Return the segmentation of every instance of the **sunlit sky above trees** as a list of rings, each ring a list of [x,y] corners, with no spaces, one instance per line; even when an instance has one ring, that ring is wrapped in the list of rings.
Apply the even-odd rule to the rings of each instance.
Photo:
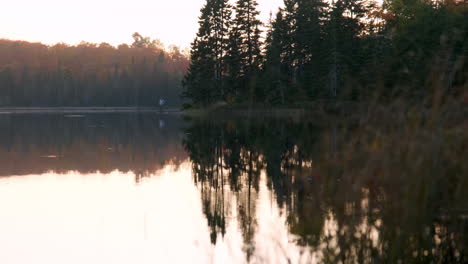
[[[106,42],[115,45],[132,42],[131,36],[133,32],[138,32],[145,36],[161,39],[166,45],[173,44],[183,47],[188,47],[193,39],[198,28],[198,18],[200,9],[206,0],[77,0],[15,0],[13,1],[3,1],[0,11],[0,38],[38,42],[49,44],[61,42],[76,44],[82,41],[99,43]],[[258,0],[262,21],[267,22],[270,12],[276,12],[278,6],[282,5],[283,0]]]

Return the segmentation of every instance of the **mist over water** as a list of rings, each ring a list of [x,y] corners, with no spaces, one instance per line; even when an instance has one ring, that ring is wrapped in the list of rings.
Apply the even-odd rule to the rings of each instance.
[[[356,126],[333,123],[319,124],[312,121],[270,118],[233,118],[190,120],[177,116],[150,114],[94,114],[76,115],[51,114],[47,115],[0,115],[0,259],[2,263],[302,263],[320,263],[423,262],[429,260],[440,262],[466,262],[468,219],[466,201],[458,194],[467,185],[458,178],[444,177],[456,168],[440,157],[444,170],[433,169],[429,172],[409,171],[402,162],[399,167],[385,166],[378,158],[378,152],[367,153],[356,147],[352,153],[346,151],[349,142],[354,141]]]

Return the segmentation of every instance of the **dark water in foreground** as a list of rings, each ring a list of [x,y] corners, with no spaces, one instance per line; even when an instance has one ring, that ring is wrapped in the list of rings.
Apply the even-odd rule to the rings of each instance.
[[[345,149],[354,136],[336,124],[316,125],[313,121],[265,118],[260,119],[184,120],[177,116],[159,116],[155,114],[98,114],[76,115],[52,114],[48,115],[0,115],[0,263],[314,263],[467,263],[468,235],[467,177],[450,177],[464,172],[453,169],[432,169],[421,173],[399,165],[379,163],[377,156],[359,149]]]

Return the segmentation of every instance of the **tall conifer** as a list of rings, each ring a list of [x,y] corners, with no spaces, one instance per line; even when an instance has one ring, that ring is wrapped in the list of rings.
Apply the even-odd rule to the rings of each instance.
[[[261,32],[260,28],[262,24],[258,18],[259,12],[257,9],[258,4],[256,0],[239,0],[236,2],[235,11],[236,13],[231,38],[232,43],[230,47],[235,47],[239,51],[230,51],[233,53],[238,53],[240,66],[240,73],[242,81],[243,94],[249,96],[251,101],[254,94],[254,76],[258,73],[259,69],[261,54]]]
[[[284,104],[286,97],[286,88],[288,85],[287,71],[288,67],[287,60],[287,34],[288,26],[284,18],[283,11],[280,9],[276,16],[275,20],[270,20],[270,26],[265,43],[265,59],[263,67],[263,76],[262,87],[264,91],[265,100],[270,103],[275,104]]]
[[[192,99],[196,104],[208,105],[213,100],[214,88],[213,80],[215,76],[215,59],[212,53],[213,46],[212,37],[213,24],[212,23],[213,1],[208,0],[201,10],[201,15],[199,18],[199,29],[196,37],[192,44],[190,57],[191,61],[188,71],[183,81],[183,85],[185,88],[184,96]]]
[[[201,10],[201,15],[199,19],[199,30],[196,38],[192,44],[191,55],[191,62],[188,72],[184,78],[185,96],[190,98],[196,103],[204,105],[210,104],[217,100],[224,99],[225,95],[224,86],[224,80],[226,73],[226,68],[225,64],[226,60],[228,41],[229,40],[228,33],[230,25],[231,11],[231,7],[228,3],[228,0],[208,0]]]

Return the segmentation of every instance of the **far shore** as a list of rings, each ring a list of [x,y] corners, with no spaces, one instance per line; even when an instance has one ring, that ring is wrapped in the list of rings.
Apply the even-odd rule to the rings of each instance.
[[[98,113],[141,113],[145,112],[152,113],[180,113],[180,110],[176,108],[165,108],[161,109],[157,107],[0,107],[0,114],[25,114],[32,113],[30,114],[39,113]]]

